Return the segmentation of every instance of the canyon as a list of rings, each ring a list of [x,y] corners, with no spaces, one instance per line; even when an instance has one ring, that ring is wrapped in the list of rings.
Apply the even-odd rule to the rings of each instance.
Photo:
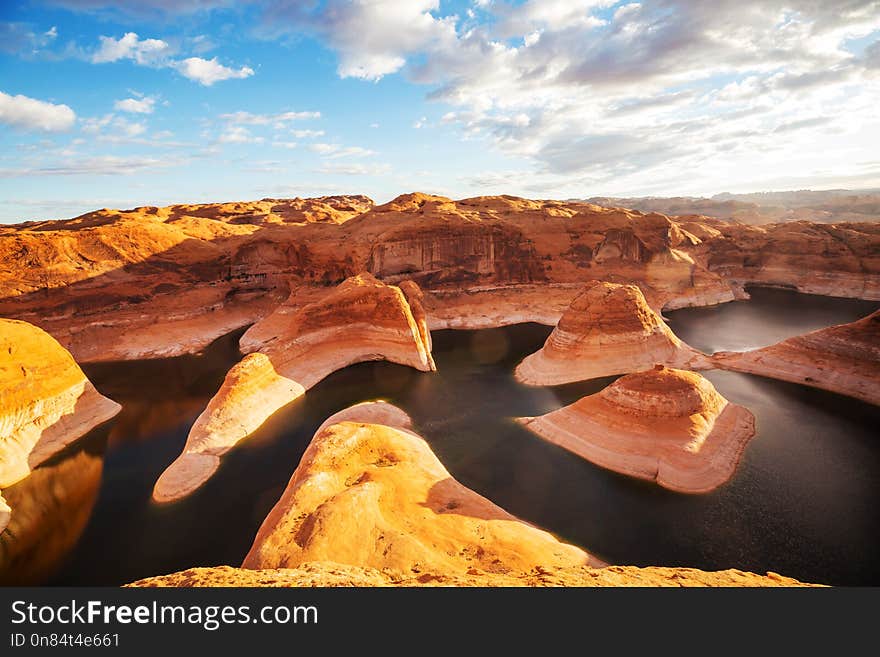
[[[495,328],[531,322],[554,327],[543,346],[515,367],[518,382],[542,388],[624,374],[607,387],[543,415],[520,419],[532,433],[606,468],[683,493],[709,493],[730,479],[755,428],[751,412],[721,396],[696,370],[723,369],[774,377],[830,390],[875,404],[880,403],[876,313],[853,324],[827,328],[750,352],[705,354],[680,340],[665,322],[663,312],[747,300],[749,285],[768,286],[824,295],[880,301],[880,223],[790,221],[753,225],[700,215],[671,216],[580,201],[531,200],[501,195],[459,200],[413,192],[378,206],[362,195],[101,210],[72,219],[0,226],[0,317],[2,367],[0,489],[10,487],[63,448],[119,412],[119,405],[97,392],[78,366],[157,360],[203,353],[213,341],[236,330],[239,357],[191,426],[183,450],[156,479],[152,500],[170,505],[205,485],[230,453],[279,411],[335,372],[359,362],[383,360],[425,373],[435,372],[431,330]],[[792,579],[739,572],[611,566],[516,517],[453,478],[401,410],[388,404],[367,404],[333,415],[320,427],[240,568],[197,569],[142,582],[146,585],[222,585],[227,583],[379,585],[791,585]],[[0,523],[10,523],[10,508],[0,499]]]
[[[198,352],[218,336],[281,312],[291,312],[318,299],[331,287],[366,271],[389,285],[410,279],[422,289],[428,328],[474,328],[528,321],[555,324],[588,279],[638,285],[654,311],[745,299],[745,284],[773,285],[822,294],[880,300],[880,223],[815,224],[804,221],[755,226],[695,215],[675,217],[577,202],[539,201],[501,196],[457,200],[413,192],[378,207],[363,197],[330,197],[96,211],[78,218],[0,227],[0,316],[28,321],[48,331],[81,362],[155,358]]]
[[[413,432],[410,418],[400,409],[381,401],[350,407],[327,419],[319,428],[277,505],[267,516],[241,568],[202,568],[136,581],[132,586],[489,586],[797,586],[801,582],[772,573],[762,576],[740,571],[705,572],[686,568],[643,568],[607,566],[576,547],[559,542],[549,534],[523,522],[453,479],[421,438]]]
[[[230,370],[221,388],[193,425],[182,455],[157,480],[153,498],[157,501],[168,502],[187,495],[204,482],[219,467],[219,458],[240,441],[245,439],[278,409],[305,394],[306,390],[336,370],[361,361],[383,359],[427,371],[436,370],[431,354],[418,287],[412,284],[403,288],[384,284],[367,273],[346,280],[321,300],[303,307],[281,321],[274,316],[284,314],[285,305],[265,319],[265,323],[281,330],[280,334],[264,337],[257,351],[252,352]],[[242,337],[254,341],[253,334],[265,335],[266,331],[259,322]],[[422,323],[416,322],[413,306]]]

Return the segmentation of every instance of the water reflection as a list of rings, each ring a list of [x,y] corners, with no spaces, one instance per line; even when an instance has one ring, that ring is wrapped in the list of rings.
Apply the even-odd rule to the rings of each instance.
[[[382,362],[358,364],[333,374],[274,416],[249,439],[227,454],[214,477],[187,499],[168,505],[154,505],[150,498],[154,481],[181,450],[192,422],[219,386],[228,368],[238,360],[235,335],[216,342],[202,356],[143,363],[109,364],[87,368],[99,390],[124,404],[110,432],[99,491],[85,529],[69,532],[67,542],[21,541],[14,552],[4,546],[6,563],[28,564],[34,577],[45,577],[64,551],[70,549],[58,573],[47,581],[55,584],[112,585],[199,565],[240,564],[267,512],[278,499],[317,427],[330,415],[362,400],[385,399],[404,408],[453,476],[506,509],[613,563],[681,565],[710,569],[734,567],[762,572],[772,570],[806,580],[838,584],[880,584],[880,557],[875,548],[880,519],[874,508],[880,496],[880,449],[875,434],[880,421],[880,408],[821,391],[733,372],[711,372],[707,375],[723,395],[755,412],[758,429],[733,480],[709,495],[682,495],[602,469],[562,449],[541,440],[513,421],[514,416],[543,414],[606,387],[615,377],[548,388],[523,387],[512,378],[516,362],[542,345],[551,328],[530,324],[483,331],[437,331],[433,336],[437,374]],[[676,330],[697,346],[720,330],[719,348],[731,348],[728,339],[744,333],[750,340],[772,342],[754,321],[755,312],[779,316],[780,297],[755,295],[755,302],[730,305],[722,327],[702,309],[675,311]],[[829,324],[847,321],[854,307],[818,296],[796,302],[790,314],[806,307],[806,324],[819,315]],[[93,465],[74,464],[72,451],[53,464],[84,474],[74,479],[84,491]],[[91,502],[65,507],[64,520],[88,516]],[[62,522],[55,516],[30,523],[50,527]],[[14,517],[22,499],[10,500]]]
[[[0,585],[35,585],[48,581],[80,538],[90,517],[97,497],[101,479],[103,454],[107,439],[107,425],[95,430],[34,470],[26,479],[2,491],[12,510],[9,526],[0,534]]]

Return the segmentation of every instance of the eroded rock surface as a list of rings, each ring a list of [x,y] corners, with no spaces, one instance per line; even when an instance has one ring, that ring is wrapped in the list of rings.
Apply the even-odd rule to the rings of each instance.
[[[742,297],[742,285],[752,283],[788,286],[807,292],[880,299],[880,226],[875,223],[816,224],[804,222],[750,226],[692,214],[676,217],[585,203],[492,196],[456,200],[413,192],[376,208],[366,197],[326,197],[96,211],[71,220],[38,222],[0,227],[0,315],[28,321],[46,329],[81,362],[152,358],[199,352],[216,337],[265,318],[288,299],[288,308],[301,307],[347,278],[366,270],[389,284],[411,278],[424,292],[429,326],[478,328],[531,320],[554,324],[586,279],[637,284],[654,310],[720,303]]]
[[[219,468],[220,457],[236,444],[250,435],[277,410],[297,398],[330,373],[357,362],[382,359],[427,371],[436,369],[430,351],[430,339],[420,302],[420,292],[414,284],[406,287],[407,293],[399,287],[384,284],[367,273],[347,280],[320,300],[302,307],[283,321],[274,316],[267,319],[268,324],[283,331],[268,338],[263,330],[260,351],[249,354],[229,372],[222,386],[192,427],[182,454],[160,477],[154,489],[153,498],[160,502],[169,502],[189,494],[208,479]]]
[[[122,409],[118,404],[98,393],[71,356],[58,342],[42,329],[20,321],[0,319],[0,491],[27,477],[32,470],[69,444],[117,414]],[[9,522],[10,508],[0,500],[0,530]]]
[[[732,477],[747,443],[755,435],[755,418],[748,410],[724,399],[709,381],[697,373],[659,367],[622,377],[598,393],[584,397],[572,404],[540,417],[519,419],[527,428],[541,437],[601,466],[626,475],[655,481],[663,487],[685,493],[702,493],[715,489]]]
[[[416,577],[421,573],[442,573],[448,576],[465,576],[473,570],[491,573],[526,572],[538,567],[553,568],[599,563],[579,548],[559,542],[550,534],[525,523],[453,479],[423,440],[410,430],[407,416],[384,405],[367,404],[350,408],[316,433],[279,502],[266,518],[242,566],[252,569],[290,568],[314,561],[330,561],[357,567],[378,569],[402,577]],[[403,426],[375,424],[376,419],[398,423]]]
[[[658,314],[650,308],[639,287],[591,280],[572,302],[541,349],[523,360],[516,369],[516,379],[529,385],[553,385],[643,370],[657,364],[690,368],[708,366],[708,357],[679,340]]]
[[[475,569],[463,574],[427,571],[403,576],[378,570],[328,562],[308,562],[292,568],[254,570],[224,566],[209,568],[198,568],[140,580],[130,585],[136,587],[418,587],[426,586],[515,587],[620,587],[752,587],[813,586],[772,572],[762,575],[733,569],[711,572],[688,568],[613,566],[598,569],[582,566],[558,567],[537,567],[527,572],[495,573]]]

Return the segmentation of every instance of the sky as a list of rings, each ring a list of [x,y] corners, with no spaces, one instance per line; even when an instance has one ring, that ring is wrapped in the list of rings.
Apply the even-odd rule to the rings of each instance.
[[[791,189],[880,187],[880,0],[645,0],[641,3],[593,0],[0,0],[0,222],[70,217],[96,208],[361,193],[383,202],[405,192],[422,191],[454,197],[507,193],[534,198],[705,195]]]

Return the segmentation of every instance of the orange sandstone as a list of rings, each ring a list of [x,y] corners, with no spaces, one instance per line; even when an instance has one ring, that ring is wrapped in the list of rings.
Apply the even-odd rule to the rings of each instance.
[[[25,322],[2,319],[0,323],[0,491],[27,477],[33,469],[69,444],[117,414],[122,409],[119,405],[98,393],[71,356],[57,341],[44,331]],[[10,511],[5,502],[0,501],[0,526],[8,524]]]
[[[583,398],[568,406],[536,418],[521,418],[521,422],[534,433],[598,465],[626,475],[655,481],[663,487],[686,493],[703,493],[715,489],[732,477],[744,449],[755,433],[754,416],[746,409],[724,399],[709,381],[697,373],[659,367],[622,377],[600,392]]]
[[[326,426],[315,435],[282,496],[264,522],[242,566],[251,569],[294,568],[311,561],[330,561],[355,567],[379,569],[396,577],[415,577],[422,573],[440,573],[450,576],[464,576],[475,570],[490,573],[524,572],[537,568],[571,567],[598,563],[581,549],[558,541],[550,534],[526,524],[452,478],[423,439],[405,428],[372,423],[378,410],[373,404],[349,409],[339,422]],[[396,419],[407,425],[405,414]],[[379,409],[388,418],[395,414]]]
[[[708,358],[679,340],[660,317],[648,305],[638,286],[590,281],[572,302],[541,349],[523,360],[516,369],[516,379],[529,385],[553,385],[642,370],[658,363],[676,367],[696,368],[708,366]]]
[[[216,470],[223,454],[250,435],[276,411],[300,396],[332,372],[358,362],[383,359],[425,371],[436,370],[430,351],[429,336],[419,301],[418,286],[407,287],[412,306],[401,288],[387,285],[366,274],[347,280],[320,300],[302,307],[283,324],[269,317],[269,321],[285,331],[264,340],[259,351],[248,355],[230,371],[220,389],[192,427],[182,454],[160,477],[154,488],[153,499],[160,502],[170,502],[187,495],[204,483]],[[417,321],[413,309],[423,321]]]
[[[462,574],[424,570],[418,573],[398,574],[367,568],[329,562],[307,562],[291,568],[253,570],[226,566],[199,568],[143,579],[128,585],[135,587],[561,587],[774,587],[816,586],[771,572],[762,575],[733,569],[711,572],[691,568],[615,566],[592,568],[587,566],[537,567],[525,572],[495,573],[473,568]]]

